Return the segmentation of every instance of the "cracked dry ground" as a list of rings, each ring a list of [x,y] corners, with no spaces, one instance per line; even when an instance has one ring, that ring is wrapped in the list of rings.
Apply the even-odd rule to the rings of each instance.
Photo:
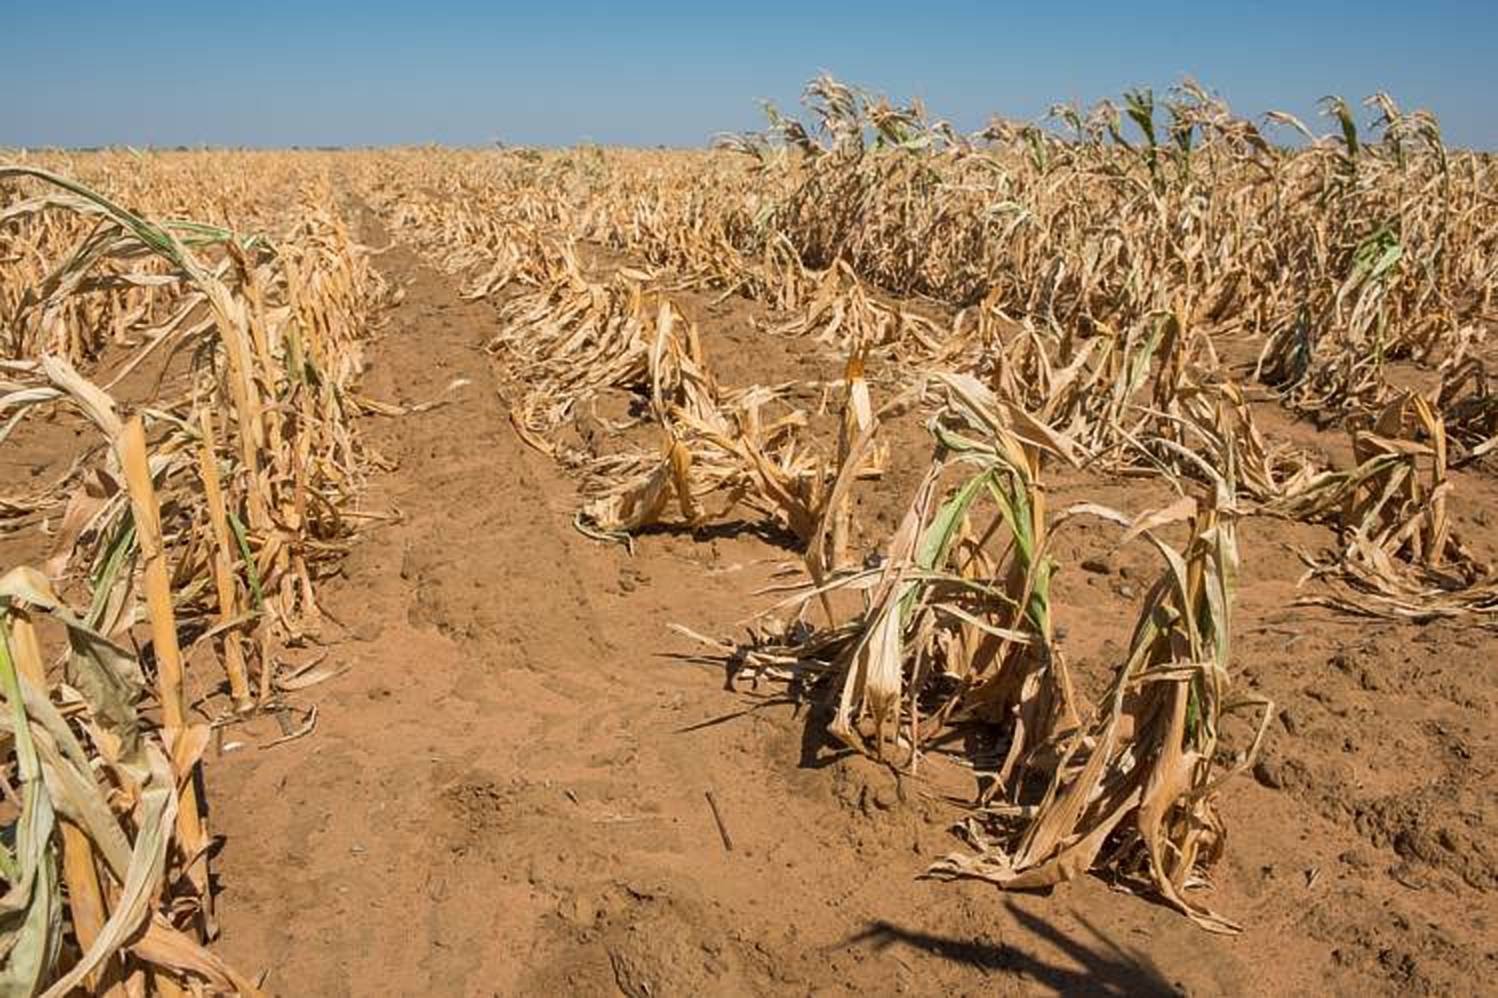
[[[445,406],[365,425],[369,441],[390,463],[365,504],[401,515],[369,530],[325,593],[332,661],[352,668],[304,695],[321,709],[314,735],[261,752],[252,745],[277,733],[264,719],[242,732],[247,748],[208,760],[214,830],[227,838],[218,861],[224,953],[282,995],[1052,994],[1475,993],[1498,978],[1493,921],[1493,638],[1454,626],[1385,626],[1284,609],[1298,565],[1285,547],[1292,525],[1246,524],[1239,673],[1283,708],[1257,775],[1229,787],[1223,805],[1231,837],[1212,902],[1248,926],[1241,938],[1209,937],[1177,914],[1088,878],[1039,897],[917,879],[927,863],[960,845],[947,830],[959,813],[926,787],[855,758],[833,758],[792,705],[725,689],[723,670],[668,624],[731,635],[786,552],[754,532],[651,536],[631,555],[572,531],[574,484],[514,436],[484,344],[497,330],[492,307],[459,299],[451,282],[398,244],[378,258],[406,295],[370,351],[369,396],[409,404],[443,397]],[[1137,559],[1061,573],[1057,616],[1076,606],[1066,648],[1084,682],[1099,682],[1132,621],[1131,578],[1153,570],[1142,550]],[[1138,484],[1076,481],[1057,490],[1142,509],[1153,497]],[[1107,544],[1078,534],[1059,555],[1076,566]],[[734,355],[721,323],[705,325],[705,347]],[[727,850],[705,795],[713,792],[734,847]],[[914,434],[909,461],[924,461],[926,444]],[[388,239],[367,217],[369,242]]]

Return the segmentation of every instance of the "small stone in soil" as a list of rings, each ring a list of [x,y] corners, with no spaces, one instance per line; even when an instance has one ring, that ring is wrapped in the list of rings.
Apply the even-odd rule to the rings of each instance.
[[[1275,790],[1282,789],[1283,781],[1278,765],[1267,760],[1261,759],[1254,764],[1253,773],[1257,781],[1264,786]]]

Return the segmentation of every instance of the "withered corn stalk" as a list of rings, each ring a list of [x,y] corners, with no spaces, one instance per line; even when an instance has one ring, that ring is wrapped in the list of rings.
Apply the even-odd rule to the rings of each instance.
[[[351,427],[362,339],[384,287],[336,214],[325,176],[301,171],[264,177],[263,184],[304,185],[294,225],[280,241],[241,238],[226,226],[151,219],[120,204],[163,197],[150,183],[182,178],[172,167],[110,173],[107,193],[33,165],[0,166],[0,253],[22,246],[24,265],[7,271],[0,300],[6,335],[0,437],[23,437],[36,410],[93,426],[69,472],[44,490],[9,500],[18,509],[56,517],[45,568],[14,568],[0,580],[0,693],[5,699],[5,754],[20,787],[22,806],[14,847],[0,850],[5,894],[0,992],[64,994],[78,988],[104,994],[259,993],[257,985],[202,947],[216,934],[205,809],[194,776],[214,722],[230,720],[234,711],[276,705],[282,654],[320,621],[313,584],[346,547],[352,531],[341,513],[358,496],[367,459]],[[225,671],[214,676],[188,669],[190,650],[216,647]],[[67,647],[43,648],[32,622],[39,614],[57,620]],[[225,180],[210,173],[181,188],[192,199]],[[163,368],[153,384],[141,378],[151,357]],[[144,663],[124,649],[133,642],[151,650]],[[231,704],[216,706],[219,683],[226,682]]]
[[[1219,490],[1175,513],[1132,523],[1126,516],[1091,507],[1150,539],[1167,565],[1146,596],[1127,653],[1104,700],[1087,721],[1056,743],[1057,761],[1038,800],[1020,796],[989,805],[966,821],[965,830],[976,852],[949,856],[931,868],[934,876],[982,878],[1006,889],[1031,889],[1060,883],[1106,867],[1122,878],[1135,878],[1207,930],[1236,933],[1238,925],[1189,898],[1187,890],[1208,885],[1205,872],[1222,854],[1227,832],[1216,809],[1216,797],[1225,780],[1250,766],[1272,715],[1272,704],[1257,695],[1234,695],[1231,682],[1231,614],[1238,561],[1231,490]],[[1252,709],[1260,713],[1251,741],[1228,768],[1218,761],[1222,718],[1232,712]],[[1191,538],[1183,551],[1172,549],[1143,525],[1160,526],[1181,515],[1190,515]]]
[[[1237,565],[1234,452],[1224,454],[1224,471],[1202,495],[1132,519],[1105,507],[1082,503],[1052,519],[1046,509],[1041,460],[1078,461],[1076,444],[1014,407],[1002,403],[970,376],[940,375],[947,400],[931,424],[938,444],[931,466],[877,570],[849,573],[798,598],[804,600],[837,585],[865,591],[864,610],[850,620],[746,650],[748,666],[829,677],[836,702],[830,731],[851,747],[884,757],[889,736],[902,731],[906,763],[913,768],[921,748],[964,726],[987,729],[1002,749],[990,763],[992,776],[965,828],[978,852],[950,857],[932,869],[935,875],[977,877],[1011,888],[1040,887],[1106,868],[1123,877],[1138,874],[1163,897],[1209,930],[1236,931],[1236,926],[1186,897],[1220,853],[1224,831],[1214,809],[1221,781],[1251,763],[1270,715],[1267,701],[1231,692],[1229,635]],[[1052,532],[1080,516],[1103,517],[1154,543],[1167,569],[1147,594],[1131,645],[1103,705],[1089,712],[1074,689],[1054,635],[1050,591]],[[1252,738],[1229,771],[1218,768],[1220,719],[1248,707],[1261,712]],[[1191,525],[1191,540],[1180,553],[1158,540],[1153,531],[1183,519]],[[943,500],[937,493],[953,468],[969,471]]]
[[[674,305],[661,301],[646,358],[650,410],[661,437],[660,455],[612,456],[586,465],[585,502],[577,522],[586,532],[617,537],[663,522],[673,500],[679,508],[681,525],[692,527],[723,517],[741,502],[759,510],[808,546],[826,523],[832,530],[832,561],[847,559],[846,493],[840,495],[836,516],[829,504],[838,470],[851,463],[856,477],[878,477],[882,458],[878,448],[863,447],[855,456],[851,440],[876,424],[860,362],[849,361],[845,387],[845,440],[835,463],[810,452],[800,435],[808,420],[804,411],[782,405],[789,385],[722,390],[709,373],[694,326],[679,318]],[[716,513],[705,510],[702,503],[716,494],[722,506]],[[619,475],[624,462],[633,460],[636,470],[629,476]],[[784,414],[767,416],[767,410],[779,403]]]
[[[17,759],[22,806],[14,847],[0,856],[9,890],[4,899],[7,958],[0,975],[8,993],[64,995],[86,981],[91,989],[115,994],[144,969],[181,982],[192,980],[225,994],[259,995],[258,988],[177,928],[158,891],[178,878],[193,879],[188,868],[202,857],[180,834],[183,804],[192,806],[191,773],[208,742],[207,725],[177,726],[165,739],[147,727],[132,705],[141,693],[142,673],[134,657],[67,609],[38,572],[20,567],[0,578],[0,683],[8,709],[1,725]],[[31,622],[36,614],[50,615],[64,626],[69,644],[65,686],[51,687]],[[57,965],[64,943],[62,888],[66,887],[78,956],[60,977]]]
[[[1268,507],[1269,511],[1302,519],[1326,518],[1337,526],[1342,549],[1332,559],[1303,555],[1315,575],[1342,583],[1340,590],[1303,597],[1302,602],[1317,603],[1369,616],[1388,615],[1425,621],[1441,618],[1469,618],[1490,627],[1498,626],[1498,580],[1461,544],[1447,510],[1455,485],[1450,477],[1446,429],[1424,397],[1410,392],[1390,402],[1371,424],[1353,429],[1354,469],[1322,473]]]

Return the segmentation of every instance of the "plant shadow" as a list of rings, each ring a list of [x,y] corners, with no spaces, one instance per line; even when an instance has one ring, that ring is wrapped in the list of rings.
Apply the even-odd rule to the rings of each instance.
[[[1005,907],[1020,927],[1066,954],[1076,967],[1049,963],[1011,945],[983,940],[965,940],[906,928],[883,919],[870,922],[865,929],[839,945],[870,944],[877,952],[900,944],[948,961],[973,967],[985,972],[1021,975],[1060,995],[1119,997],[1128,996],[1180,996],[1183,990],[1170,982],[1144,953],[1124,948],[1082,916],[1076,916],[1091,937],[1091,942],[1068,935],[1009,901]]]
[[[805,546],[795,534],[771,520],[763,519],[733,519],[695,525],[667,522],[649,524],[635,531],[636,537],[660,536],[688,538],[698,542],[706,542],[714,540],[729,540],[745,537],[754,538],[772,547],[794,554],[801,554]]]

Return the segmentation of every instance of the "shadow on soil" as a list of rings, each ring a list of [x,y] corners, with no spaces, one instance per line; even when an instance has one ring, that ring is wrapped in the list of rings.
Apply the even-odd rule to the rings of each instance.
[[[1009,903],[1005,905],[1013,919],[1022,927],[1070,957],[1076,968],[1048,963],[1010,945],[958,939],[908,929],[886,921],[871,922],[865,930],[848,939],[844,945],[870,944],[876,951],[901,944],[949,961],[991,972],[1019,974],[1062,995],[1107,996],[1111,998],[1126,996],[1180,996],[1181,990],[1171,984],[1142,952],[1126,950],[1084,919],[1078,919],[1095,941],[1092,945],[1062,933],[1043,920]]]
[[[658,536],[690,539],[698,543],[751,537],[773,547],[792,553],[799,553],[803,543],[792,533],[771,522],[760,520],[738,519],[695,525],[686,525],[669,522],[665,523],[653,523],[638,529],[635,533],[636,538]]]

